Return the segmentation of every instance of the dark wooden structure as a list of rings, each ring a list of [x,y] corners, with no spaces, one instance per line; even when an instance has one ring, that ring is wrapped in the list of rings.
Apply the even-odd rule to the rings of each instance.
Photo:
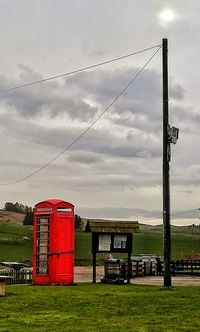
[[[200,260],[172,260],[171,263],[171,273],[173,276],[178,275],[187,275],[196,276],[200,276]]]
[[[0,261],[0,265],[6,267],[6,269],[2,270],[0,268],[0,279],[4,278],[4,279],[3,283],[8,284],[30,283],[32,283],[32,269],[27,264],[20,262],[10,262]]]
[[[12,279],[11,278],[11,277],[3,275],[0,275],[0,296],[5,296],[6,292],[6,280]]]
[[[122,221],[100,220],[88,220],[86,225],[85,232],[92,232],[92,243],[93,265],[93,283],[96,283],[96,253],[128,253],[128,273],[127,282],[130,283],[131,269],[131,265],[132,243],[132,233],[139,233],[139,226],[137,221]]]
[[[18,271],[22,269],[23,268],[28,267],[28,265],[24,263],[18,262],[10,262],[0,261],[0,265],[4,266],[8,268],[13,269],[16,271]]]

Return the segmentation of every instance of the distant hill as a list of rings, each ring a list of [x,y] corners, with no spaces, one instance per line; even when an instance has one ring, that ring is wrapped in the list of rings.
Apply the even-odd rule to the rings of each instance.
[[[23,224],[23,219],[24,221],[25,214],[13,212],[11,211],[0,210],[0,223],[13,223],[21,225]]]

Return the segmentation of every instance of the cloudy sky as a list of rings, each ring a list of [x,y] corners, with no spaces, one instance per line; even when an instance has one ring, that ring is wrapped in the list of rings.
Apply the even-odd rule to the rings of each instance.
[[[6,201],[19,202],[32,206],[38,202],[50,198],[59,198],[74,203],[77,213],[84,217],[132,220],[153,224],[162,222],[162,56],[161,48],[148,65],[125,92],[90,130],[68,150],[47,167],[29,179],[12,184],[6,184],[17,181],[36,171],[61,152],[75,140],[101,115],[145,64],[158,48],[151,49],[145,52],[83,72],[38,84],[4,92],[2,90],[72,71],[162,44],[162,38],[169,38],[169,92],[170,124],[180,128],[180,137],[178,143],[172,147],[171,176],[171,208],[173,225],[199,223],[199,214],[194,210],[200,207],[200,164],[199,141],[200,111],[199,77],[200,69],[200,27],[199,22],[200,4],[198,0],[176,0],[172,1],[144,0],[9,0],[0,0],[1,59],[0,64],[0,159],[0,204],[2,208]]]

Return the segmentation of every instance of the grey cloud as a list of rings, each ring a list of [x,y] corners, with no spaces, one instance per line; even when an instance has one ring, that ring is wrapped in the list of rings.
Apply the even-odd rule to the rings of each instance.
[[[169,97],[181,101],[184,99],[186,92],[184,88],[179,84],[176,84],[172,85],[174,86],[170,85],[169,90]]]
[[[2,112],[1,119],[2,133],[9,135],[10,139],[21,142],[25,141],[30,143],[32,148],[49,148],[49,154],[55,155],[69,145],[91,124],[91,120],[101,111],[104,106],[109,104],[127,81],[136,69],[132,68],[121,68],[116,71],[101,71],[81,74],[62,81],[62,83],[52,82],[45,86],[17,90],[12,94],[3,94],[3,100],[15,110],[6,115]],[[162,125],[162,117],[161,88],[158,74],[152,70],[145,70],[141,79],[136,80],[136,85],[128,90],[109,111],[104,117],[100,126],[95,126],[70,149],[74,153],[67,155],[66,160],[70,165],[79,163],[83,165],[96,166],[102,178],[97,179],[92,177],[87,181],[87,185],[90,189],[96,185],[100,188],[105,188],[106,184],[102,183],[102,179],[108,171],[108,165],[112,165],[111,172],[115,172],[114,163],[121,163],[126,158],[127,177],[122,177],[106,179],[107,183],[110,187],[133,187],[143,185],[150,186],[160,184],[160,166],[156,166],[157,173],[148,172],[148,164],[142,172],[137,169],[136,175],[133,180],[129,177],[131,166],[128,159],[133,163],[134,159],[144,160],[161,159],[162,139],[161,133]],[[183,130],[194,122],[196,127],[199,120],[199,115],[193,109],[181,104],[185,92],[180,84],[173,84],[171,93],[178,104],[173,104],[171,111],[174,124],[179,121]],[[40,115],[44,113],[47,120],[65,113],[69,120],[65,127],[43,126],[39,121]],[[174,184],[181,183],[199,183],[197,170],[193,171],[196,177],[192,176],[192,172],[183,172],[180,165],[175,175]],[[31,76],[30,68],[22,68],[27,76]],[[78,188],[78,183],[73,177],[72,182],[74,188]],[[79,123],[87,121],[81,129]],[[187,162],[180,158],[181,165]],[[79,186],[86,182],[79,180]],[[104,119],[107,126],[103,129]],[[80,120],[75,123],[71,120]]]
[[[184,185],[197,187],[200,186],[200,180],[199,176],[200,172],[200,166],[195,165],[190,163],[190,165],[188,166],[182,165],[177,167],[175,171],[171,174],[173,174],[172,184],[175,186],[176,185]]]
[[[63,114],[67,114],[71,119],[78,119],[83,121],[87,121],[95,116],[97,112],[96,108],[83,101],[76,99],[76,97],[68,96],[64,96],[66,95],[61,96],[57,95],[53,88],[48,90],[50,91],[45,91],[46,89],[42,91],[37,88],[38,91],[22,92],[22,90],[18,91],[11,95],[6,95],[2,98],[9,106],[13,107],[13,110],[20,116],[27,117],[33,117],[31,118],[39,117],[43,115],[51,117],[58,117]]]
[[[200,118],[199,110],[198,109],[194,109],[191,107],[183,105],[173,105],[171,109],[172,109],[172,117],[173,121],[177,123],[182,130],[188,133],[197,133],[199,132]]]
[[[108,112],[112,115],[118,114],[118,118],[113,117],[113,121],[119,125],[130,126],[143,130],[156,131],[161,130],[162,126],[162,100],[161,77],[156,71],[146,69],[129,88],[111,108]],[[114,71],[105,71],[101,70],[97,72],[83,73],[73,77],[71,80],[71,85],[78,87],[96,103],[105,107],[115,98],[135,74],[137,73],[138,69],[129,67],[130,68],[119,68]],[[173,79],[170,88],[170,97],[176,101],[182,101],[185,96],[185,91],[181,84],[174,84]]]
[[[95,116],[98,110],[96,107],[92,106],[81,97],[81,91],[74,91],[65,88],[63,89],[61,85],[55,81],[51,81],[39,85],[37,84],[33,86],[10,91],[1,94],[1,100],[5,102],[9,107],[10,105],[19,116],[28,117],[39,117],[44,114],[50,117],[57,117],[66,114],[72,119],[78,119],[83,121],[87,121]],[[22,80],[14,83],[16,84],[10,83],[8,78],[0,77],[0,85],[1,89],[19,85],[31,82],[35,80],[42,79],[42,77],[33,72],[29,67],[20,64],[20,76]]]
[[[119,156],[122,158],[129,158],[155,157],[159,157],[160,155],[160,151],[153,150],[152,148],[149,148],[148,152],[145,148],[142,149],[138,143],[138,147],[136,146],[132,146],[126,147],[125,144],[123,146],[119,146],[113,147],[107,146],[101,147],[96,149],[96,152],[101,152],[110,155],[115,156]]]
[[[150,218],[154,218],[156,219],[161,217],[161,211],[154,211],[142,209],[133,208],[115,207],[104,207],[100,208],[88,207],[79,207],[77,210],[82,217],[91,218],[106,218],[117,219],[121,219],[123,218],[128,219],[132,218],[132,220],[136,220],[137,221],[142,222],[142,219]]]
[[[89,153],[86,151],[84,152],[78,152],[78,154],[69,155],[67,158],[67,161],[74,164],[75,163],[79,165],[84,164],[88,165],[93,164],[102,163],[103,161],[103,159],[98,155],[93,153]]]
[[[195,214],[195,210],[186,210],[178,211],[179,210],[175,211],[172,214],[172,218],[175,219],[193,219],[194,221]]]
[[[80,207],[76,209],[78,210],[77,211],[82,217],[89,218],[90,218],[123,219],[121,218],[136,220],[134,221],[139,221],[139,224],[146,221],[147,223],[149,218],[152,223],[153,219],[160,219],[161,223],[162,223],[162,211],[156,210],[148,210],[135,208],[113,207],[104,207],[100,208],[90,207]],[[172,213],[172,217],[173,221],[177,219],[190,219],[194,221],[194,210],[186,210],[184,211],[176,211]]]
[[[160,135],[162,130],[162,122],[161,115],[159,115],[151,120],[145,115],[137,114],[135,115],[127,112],[126,115],[122,114],[121,116],[116,118],[114,117],[113,116],[112,121],[116,124],[120,126],[134,128],[141,131],[141,133],[143,132],[154,133],[154,135]]]
[[[34,71],[28,66],[21,63],[19,65],[18,63],[19,74],[20,80],[25,83],[25,84],[30,82],[42,80],[43,79],[42,75]]]
[[[113,194],[113,191],[120,190],[122,194],[124,190],[128,189],[132,190],[136,188],[153,188],[157,185],[157,186],[161,185],[161,174],[159,172],[155,173],[155,172],[148,169],[140,171],[136,170],[133,173],[132,169],[136,168],[134,164],[126,166],[126,171],[122,172],[119,169],[119,165],[114,168],[110,167],[108,160],[105,165],[95,163],[92,167],[85,168],[85,164],[79,164],[74,163],[72,169],[72,164],[66,162],[64,166],[56,166],[60,174],[56,177],[59,187],[66,187],[66,185],[74,191],[81,192],[89,192],[100,193],[103,191]]]
[[[83,138],[71,147],[71,150],[80,150],[93,152],[104,155],[125,158],[123,157],[132,158],[140,158],[147,155],[150,157],[159,157],[161,153],[159,145],[152,142],[149,145],[148,139],[142,135],[132,138],[130,134],[127,141],[126,135],[124,138],[118,137],[117,133],[111,131],[91,129]],[[26,123],[25,120],[21,120],[13,121],[11,116],[1,115],[1,123],[4,127],[5,132],[11,132],[11,136],[14,135],[16,139],[29,141],[35,144],[42,145],[46,145],[51,147],[55,147],[60,149],[64,149],[80,136],[84,130],[77,127],[79,126],[66,128],[53,128],[43,127],[42,125],[34,123]]]
[[[84,73],[75,76],[71,79],[71,83],[73,86],[77,86],[97,102],[98,104],[107,105],[117,96],[136,74],[139,70],[139,68],[134,68],[131,67],[127,68],[118,68],[117,70],[107,71],[99,70],[98,72]],[[145,70],[135,81],[124,94],[116,103],[112,108],[112,112],[121,114],[126,114],[126,112],[136,113],[149,114],[157,112],[158,104],[160,101],[161,92],[160,77],[154,70]],[[69,84],[67,80],[65,84]]]
[[[39,86],[38,85],[17,90],[2,95],[2,99],[13,108],[16,113],[24,117],[38,117],[43,114],[50,117],[58,117],[63,114],[67,114],[71,120],[77,119],[81,121],[88,121],[93,119],[99,115],[114,99],[118,95],[133,76],[137,73],[138,69],[129,67],[131,68],[118,68],[117,70],[107,71],[100,70],[91,72],[86,72],[69,77],[64,80],[65,86],[59,83],[60,81],[46,82]],[[162,114],[160,75],[156,71],[150,70],[145,70],[142,74],[117,102],[110,108],[107,118],[117,113],[120,119],[114,119],[119,125],[138,127],[142,130],[148,130],[152,131],[160,126],[161,128]],[[179,83],[171,86],[171,93],[173,98],[182,99],[185,91]],[[35,73],[28,67],[21,65],[20,68],[22,72],[21,76],[29,82],[32,80],[32,77],[37,77],[37,73]],[[4,81],[2,77],[0,82]]]

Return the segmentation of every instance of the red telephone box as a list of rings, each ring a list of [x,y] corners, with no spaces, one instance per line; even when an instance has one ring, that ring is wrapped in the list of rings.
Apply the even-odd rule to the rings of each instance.
[[[51,199],[39,203],[35,205],[34,218],[34,246],[33,269],[33,284],[72,284],[74,281],[74,207],[71,203],[61,200],[55,199]]]

